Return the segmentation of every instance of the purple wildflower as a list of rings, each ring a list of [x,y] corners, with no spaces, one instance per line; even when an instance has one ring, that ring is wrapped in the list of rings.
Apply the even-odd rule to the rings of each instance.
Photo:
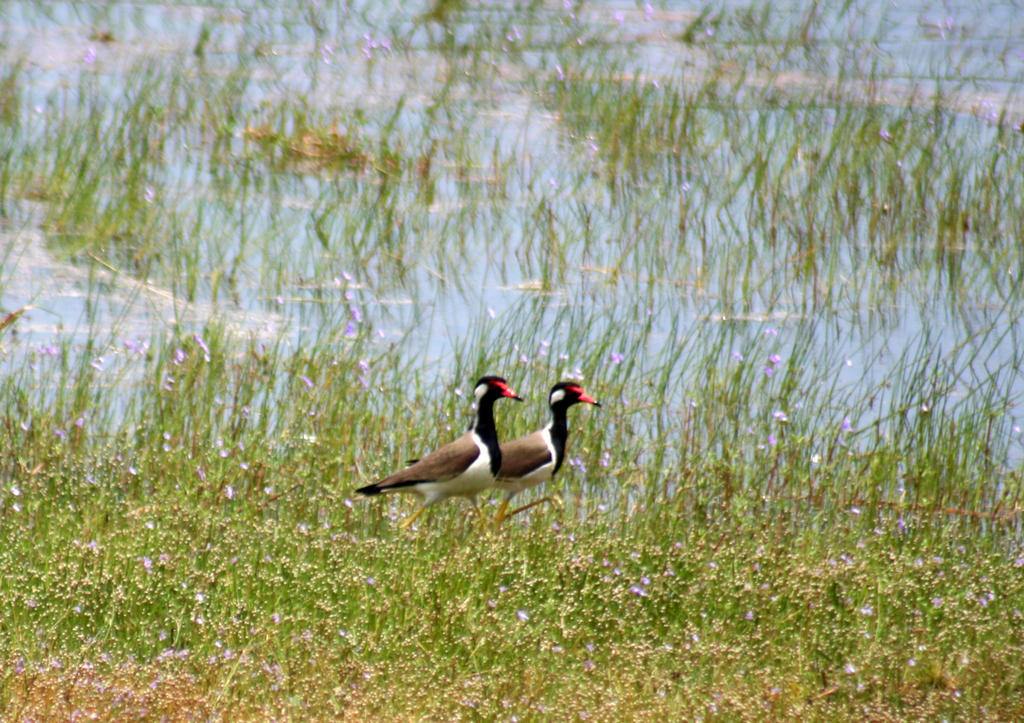
[[[197,333],[193,335],[193,341],[202,349],[204,353],[208,355],[210,354],[210,350],[208,346],[202,337]]]
[[[361,51],[365,58],[369,60],[373,58],[373,51],[377,50],[381,50],[385,55],[390,54],[392,48],[389,40],[378,41],[371,38],[369,34],[364,34],[364,44]]]

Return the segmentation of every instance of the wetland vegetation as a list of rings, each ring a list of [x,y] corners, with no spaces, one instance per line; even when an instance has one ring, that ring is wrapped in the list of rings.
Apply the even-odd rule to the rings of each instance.
[[[970,13],[935,4],[729,2],[713,7],[598,2],[250,3],[6,3],[0,10],[0,587],[0,712],[4,718],[623,719],[905,718],[1014,719],[1024,716],[1023,412],[1024,208],[1024,32],[1007,5]],[[459,434],[469,421],[473,379],[501,373],[528,402],[496,410],[500,434],[509,439],[543,425],[551,383],[576,378],[604,405],[572,415],[569,459],[554,482],[529,494],[562,498],[509,520],[500,532],[480,529],[460,501],[438,505],[406,532],[397,527],[411,500],[357,500],[354,490]]]

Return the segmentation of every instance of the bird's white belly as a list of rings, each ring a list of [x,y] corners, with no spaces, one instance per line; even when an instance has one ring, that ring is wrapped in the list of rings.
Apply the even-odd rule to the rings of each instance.
[[[479,492],[492,488],[495,483],[490,467],[489,457],[484,448],[474,462],[460,475],[449,479],[422,483],[416,486],[416,491],[424,497],[424,506],[430,505],[451,496],[475,497]]]
[[[503,479],[501,482],[501,488],[507,491],[511,497],[511,495],[533,487],[549,480],[553,478],[554,462],[550,462],[530,472],[529,474],[517,479]]]

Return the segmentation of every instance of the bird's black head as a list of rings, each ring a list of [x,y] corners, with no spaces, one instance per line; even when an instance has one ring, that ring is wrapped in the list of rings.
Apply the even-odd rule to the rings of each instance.
[[[549,398],[549,404],[552,408],[557,405],[561,405],[567,407],[580,402],[587,403],[600,407],[601,405],[598,401],[586,393],[580,385],[574,382],[564,381],[556,384],[552,387]]]
[[[478,403],[485,398],[495,399],[506,397],[520,401],[524,401],[509,386],[507,382],[502,378],[497,376],[483,376],[476,384],[474,390],[474,394]]]

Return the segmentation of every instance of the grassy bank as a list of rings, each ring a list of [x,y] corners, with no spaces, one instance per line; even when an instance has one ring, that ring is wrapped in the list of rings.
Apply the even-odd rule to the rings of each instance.
[[[454,435],[467,419],[466,401],[441,384],[420,392],[418,379],[376,360],[364,366],[313,351],[238,349],[213,334],[124,359],[144,378],[133,395],[115,396],[110,385],[73,380],[57,398],[8,419],[2,534],[6,655],[2,690],[5,709],[27,715],[97,711],[123,715],[451,716],[788,715],[1018,715],[1023,590],[1019,473],[995,469],[975,438],[987,417],[981,410],[922,415],[894,440],[813,418],[800,383],[793,392],[807,402],[784,422],[770,414],[764,438],[736,428],[737,405],[724,381],[694,392],[696,407],[686,414],[658,413],[640,393],[654,384],[593,385],[606,406],[576,420],[571,461],[554,487],[565,503],[514,520],[499,532],[481,530],[460,504],[441,505],[410,533],[399,532],[395,520],[413,507],[400,501],[352,499],[356,483],[385,475],[397,462]],[[555,373],[504,359],[493,364],[516,371],[534,403],[531,410],[498,409],[503,428],[524,430],[539,423],[539,381]],[[753,408],[773,408],[773,388],[733,382]],[[11,401],[34,385],[15,377],[4,388]],[[954,433],[970,423],[980,426],[965,441]],[[94,405],[75,420],[76,398]],[[61,363],[37,357],[40,373]]]

